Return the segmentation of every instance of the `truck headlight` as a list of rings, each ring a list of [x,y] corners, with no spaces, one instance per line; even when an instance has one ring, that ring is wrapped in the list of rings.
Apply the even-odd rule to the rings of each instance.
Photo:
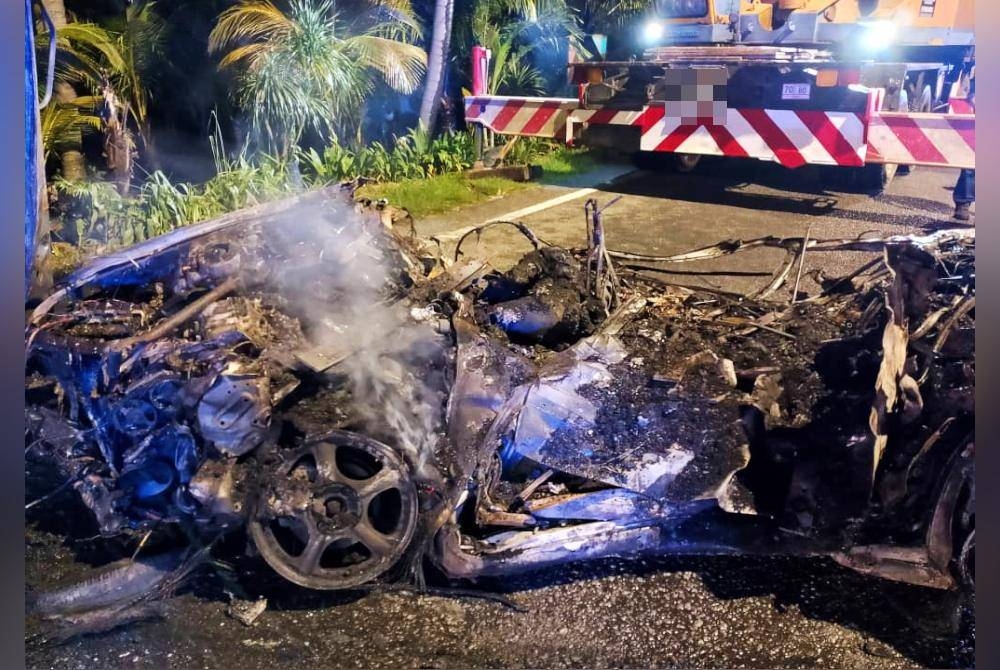
[[[658,21],[648,21],[643,28],[643,37],[646,43],[653,43],[658,41],[664,35],[664,27],[662,23]]]

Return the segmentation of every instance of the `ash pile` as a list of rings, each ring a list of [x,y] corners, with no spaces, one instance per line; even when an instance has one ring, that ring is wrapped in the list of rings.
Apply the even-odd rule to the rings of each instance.
[[[463,256],[464,237],[446,258],[438,243],[401,234],[347,195],[322,191],[234,223],[197,225],[85,267],[33,312],[28,331],[28,459],[54,465],[94,515],[101,532],[191,550],[147,573],[150,597],[162,597],[219,536],[246,528],[249,544],[281,577],[313,589],[341,589],[381,582],[423,585],[427,567],[453,581],[501,575],[607,555],[760,552],[831,556],[852,568],[927,586],[950,588],[974,580],[974,234],[951,230],[926,237],[851,240],[777,239],[730,241],[674,257],[645,257],[608,249],[597,203],[586,205],[587,249],[571,250],[548,246],[521,223],[506,223],[526,235],[534,249],[509,271],[497,271],[486,259]],[[634,267],[722,256],[761,246],[783,247],[789,257],[757,295],[743,296],[667,284]],[[772,298],[807,254],[846,249],[877,251],[879,256],[847,277],[828,280],[822,293],[788,303]],[[65,618],[67,595],[39,600],[38,613]]]

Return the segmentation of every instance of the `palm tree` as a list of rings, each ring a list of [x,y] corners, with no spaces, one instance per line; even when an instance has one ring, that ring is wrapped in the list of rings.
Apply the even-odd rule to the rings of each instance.
[[[124,120],[133,124],[147,150],[151,148],[152,139],[148,121],[149,105],[152,96],[151,89],[157,78],[158,67],[163,65],[164,59],[163,50],[167,34],[167,25],[156,12],[154,1],[139,0],[127,6],[123,15],[104,24],[114,34],[118,51],[121,55],[122,65],[117,71],[108,73],[108,82],[119,100],[122,108]]]
[[[57,32],[56,52],[57,64],[52,108],[46,116],[50,138],[59,137],[59,153],[63,177],[70,181],[79,181],[86,177],[85,161],[80,144],[81,132],[99,125],[92,114],[87,114],[88,107],[93,108],[92,99],[88,98],[82,105],[78,101],[80,95],[77,87],[102,70],[119,68],[123,65],[112,34],[100,27],[90,23],[69,23],[63,0],[43,0],[43,6],[51,19]],[[46,61],[50,35],[39,31],[35,46],[40,54],[47,54],[38,61]]]
[[[569,4],[575,8],[579,14],[581,29],[586,33],[605,33],[613,29],[623,27],[637,15],[648,8],[650,3],[646,0],[616,0],[609,2],[605,0],[570,0]]]
[[[274,150],[285,156],[309,127],[323,135],[340,133],[360,123],[360,111],[378,76],[395,91],[410,93],[416,89],[426,65],[426,53],[412,42],[420,38],[420,30],[408,2],[399,0],[370,3],[365,11],[340,12],[334,0],[292,0],[287,14],[269,0],[242,0],[221,14],[209,38],[209,52],[224,52],[219,67],[237,69],[235,97],[239,105],[249,112],[252,130]]]
[[[435,5],[427,80],[423,94],[419,114],[420,124],[427,132],[432,134],[438,113],[441,107],[444,88],[445,70],[449,57],[454,9],[454,0],[436,0]]]
[[[57,30],[57,45],[59,57],[57,90],[62,90],[66,95],[56,101],[61,110],[52,117],[65,122],[75,117],[75,122],[65,128],[66,138],[73,138],[80,132],[97,129],[104,133],[105,158],[121,193],[125,194],[130,186],[135,146],[133,131],[137,131],[149,150],[151,136],[148,124],[149,83],[154,79],[156,63],[164,40],[166,28],[164,23],[153,10],[155,3],[141,0],[127,7],[123,15],[100,26],[88,23],[70,23]],[[63,153],[63,176],[70,181],[78,181],[86,176],[78,142]],[[89,92],[87,104],[72,106],[76,91],[82,87]],[[99,109],[99,118],[84,112]],[[47,47],[47,39],[42,41],[41,48]]]

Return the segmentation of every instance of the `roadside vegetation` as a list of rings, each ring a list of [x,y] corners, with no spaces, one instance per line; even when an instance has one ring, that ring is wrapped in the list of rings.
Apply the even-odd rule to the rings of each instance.
[[[583,173],[593,169],[598,165],[594,152],[585,148],[574,149],[561,147],[557,150],[554,150],[541,155],[535,163],[543,170],[542,180],[547,183],[558,184],[575,175]]]
[[[151,172],[139,187],[123,196],[111,182],[101,180],[72,182],[58,176],[54,182],[54,210],[64,223],[63,240],[79,248],[75,253],[56,245],[63,258],[75,259],[82,255],[126,246],[181,227],[308,189],[359,179],[370,182],[359,189],[359,196],[375,199],[383,198],[417,217],[440,213],[500,196],[522,189],[527,185],[498,177],[467,178],[460,173],[474,164],[474,148],[471,132],[454,132],[431,139],[425,131],[415,130],[397,139],[391,150],[377,142],[356,151],[334,144],[321,151],[294,148],[287,157],[259,153],[252,158],[245,152],[232,159],[226,157],[220,134],[211,139],[215,154],[215,176],[201,184],[173,183],[163,171]],[[573,150],[553,143],[534,140],[515,148],[517,161],[541,166],[554,179],[589,169],[595,163],[585,150]]]
[[[416,218],[446,212],[461,206],[474,204],[505,195],[524,188],[526,184],[498,177],[486,177],[474,179],[468,179],[459,174],[448,174],[421,180],[408,180],[392,183],[364,185],[357,193],[361,196],[373,199],[384,198],[397,207],[403,208]]]
[[[121,7],[78,0],[40,0],[56,28],[56,62],[52,101],[40,111],[55,253],[60,263],[140,241],[185,225],[307,189],[358,178],[368,181],[361,194],[386,199],[420,217],[509,193],[525,186],[505,179],[466,179],[460,175],[476,161],[473,137],[461,118],[461,94],[469,84],[468,55],[475,43],[492,48],[490,92],[542,96],[568,93],[564,65],[570,49],[582,50],[586,33],[616,31],[645,4],[500,0],[412,2],[405,0],[136,0]],[[565,149],[547,141],[520,139],[506,153],[506,162],[542,165],[548,183],[588,169],[595,163],[586,151]],[[40,14],[36,15],[39,81],[44,84],[50,34]],[[487,137],[487,159],[503,145],[505,137]]]

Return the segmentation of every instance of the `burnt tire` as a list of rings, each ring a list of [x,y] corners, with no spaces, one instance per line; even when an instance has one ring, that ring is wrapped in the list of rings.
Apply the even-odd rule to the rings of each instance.
[[[332,431],[282,456],[263,481],[252,504],[248,524],[249,533],[260,555],[279,575],[300,586],[320,590],[348,589],[372,581],[397,564],[407,552],[417,526],[419,499],[406,462],[392,448],[365,436],[347,431]]]

